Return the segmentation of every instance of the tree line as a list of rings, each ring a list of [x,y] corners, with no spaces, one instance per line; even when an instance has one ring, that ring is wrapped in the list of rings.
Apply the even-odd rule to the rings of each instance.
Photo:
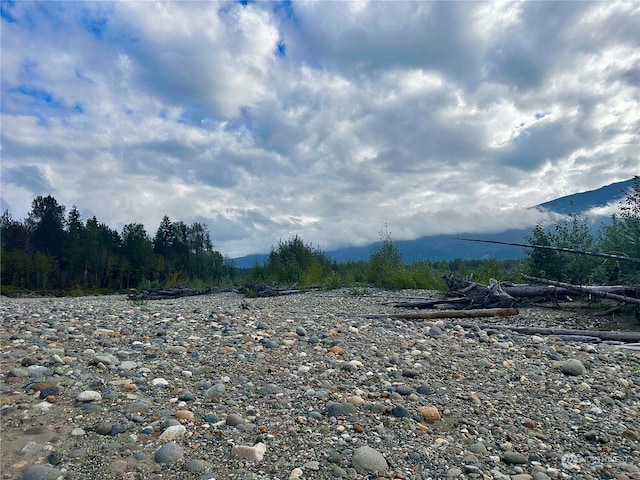
[[[525,249],[525,260],[454,260],[446,262],[423,261],[408,265],[403,262],[401,254],[385,227],[368,261],[338,263],[323,252],[296,235],[273,246],[265,262],[245,271],[238,270],[214,248],[207,226],[196,221],[190,225],[163,217],[154,237],[150,237],[141,223],[127,223],[119,233],[93,217],[83,222],[75,205],[69,212],[51,196],[39,196],[33,200],[31,211],[23,221],[14,220],[7,210],[0,218],[0,283],[4,294],[8,288],[36,290],[56,289],[69,290],[103,289],[113,291],[181,285],[195,287],[238,283],[327,288],[373,286],[390,289],[447,289],[442,276],[453,273],[463,276],[473,275],[474,280],[485,284],[492,278],[517,282],[523,274],[576,284],[640,284],[640,264],[539,249]],[[640,258],[640,180],[635,176],[633,185],[620,202],[618,211],[594,235],[589,219],[581,213],[572,213],[559,223],[550,226],[536,225],[527,240],[529,244],[574,249]]]
[[[215,250],[207,226],[198,222],[188,225],[181,221],[172,222],[168,216],[164,216],[154,237],[150,237],[141,223],[129,223],[119,232],[98,221],[95,216],[84,221],[75,205],[68,211],[53,196],[36,196],[26,219],[16,221],[6,209],[0,218],[0,281],[4,291],[9,286],[15,289],[39,290],[56,289],[65,290],[86,289],[124,290],[144,286],[190,284],[200,282],[207,285],[215,284],[232,275],[233,270],[221,253]]]
[[[520,282],[523,274],[574,284],[613,284],[640,285],[640,264],[542,249],[525,249],[525,260],[467,260],[457,259],[446,262],[421,261],[408,265],[403,262],[401,253],[385,227],[368,261],[337,263],[329,258],[320,250],[305,242],[297,235],[286,241],[281,241],[273,247],[264,265],[255,265],[249,279],[256,283],[287,285],[296,284],[302,287],[317,286],[332,288],[343,286],[374,286],[390,289],[447,289],[442,277],[451,273],[464,277],[473,276],[474,281],[487,284],[491,278],[503,281]],[[625,193],[618,206],[618,211],[594,233],[590,218],[579,212],[571,213],[555,225],[536,225],[526,240],[529,244],[604,253],[640,259],[640,179],[635,176],[631,190]]]

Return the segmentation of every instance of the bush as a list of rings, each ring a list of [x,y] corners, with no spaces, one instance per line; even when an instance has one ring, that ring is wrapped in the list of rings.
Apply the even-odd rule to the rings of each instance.
[[[597,269],[598,261],[595,257],[542,249],[533,249],[526,252],[528,258],[527,269],[529,274],[559,281],[577,284],[583,284],[593,280],[593,272]],[[595,239],[590,232],[588,220],[582,213],[571,212],[567,219],[555,225],[553,231],[545,229],[540,225],[535,226],[532,236],[527,238],[530,244],[588,251],[593,251],[595,247]]]
[[[251,275],[251,282],[284,285],[299,284],[303,286],[319,285],[331,271],[331,263],[322,251],[303,241],[300,236],[296,235],[287,241],[279,241],[278,245],[272,248],[268,258],[263,266],[255,265]]]
[[[380,233],[380,242],[370,256],[369,263],[369,282],[377,287],[393,289],[406,288],[406,276],[401,254],[399,250],[392,240],[391,235],[385,225],[385,230]]]

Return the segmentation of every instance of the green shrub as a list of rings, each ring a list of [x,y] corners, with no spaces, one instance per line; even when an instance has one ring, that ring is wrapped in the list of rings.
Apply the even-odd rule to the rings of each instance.
[[[390,234],[385,225],[385,230],[380,233],[380,242],[376,247],[370,256],[369,263],[369,282],[377,287],[393,289],[410,288],[406,286],[407,278],[405,268],[402,262],[402,257],[399,250],[392,240]]]
[[[329,275],[325,277],[323,283],[323,287],[328,290],[338,289],[342,287],[342,280],[340,276],[336,271],[332,271]]]

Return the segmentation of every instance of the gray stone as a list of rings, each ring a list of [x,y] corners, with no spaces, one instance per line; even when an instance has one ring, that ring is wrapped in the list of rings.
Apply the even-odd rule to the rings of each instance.
[[[62,480],[64,477],[63,473],[59,470],[52,466],[47,464],[42,464],[40,465],[31,465],[26,467],[23,473],[23,480]]]
[[[214,385],[206,390],[204,394],[205,399],[210,399],[220,397],[224,395],[226,390],[226,388],[224,384],[219,383],[219,384]]]
[[[407,385],[398,385],[396,388],[396,392],[404,396],[412,394],[414,389]]]
[[[410,413],[407,409],[407,408],[402,405],[398,405],[393,408],[392,412],[395,417],[399,417],[400,418],[405,417],[409,417]]]
[[[347,471],[342,468],[338,466],[333,466],[331,470],[331,473],[333,477],[338,478],[345,478],[348,476]]]
[[[176,442],[172,441],[167,443],[158,449],[155,454],[155,462],[163,464],[171,464],[175,463],[183,457],[183,453],[182,450]]]
[[[567,375],[574,376],[579,376],[585,374],[586,370],[584,366],[580,360],[576,359],[570,359],[562,363],[561,368],[563,373]]]
[[[134,369],[137,367],[137,363],[134,361],[126,360],[128,361],[124,361],[119,365],[119,369],[125,371],[129,371]]]
[[[190,459],[185,465],[185,469],[189,472],[201,472],[206,468],[206,464],[203,460],[195,459]]]
[[[229,414],[225,420],[225,424],[229,426],[234,426],[243,425],[245,422],[241,415],[237,414]]]
[[[192,392],[188,390],[185,390],[180,392],[178,396],[178,400],[183,401],[193,401],[195,400],[195,396]]]
[[[512,451],[505,451],[501,457],[501,458],[505,463],[514,464],[523,464],[527,462],[527,458],[522,454],[518,452]]]
[[[95,427],[95,431],[99,434],[104,435],[110,435],[112,430],[113,426],[110,422],[103,421],[98,423]]]
[[[486,446],[483,442],[478,442],[469,446],[469,451],[475,454],[487,454],[488,452]]]
[[[454,467],[447,471],[447,477],[450,478],[457,478],[461,476],[462,475],[462,471],[460,468]]]
[[[113,355],[109,354],[106,354],[102,355],[96,355],[91,359],[90,364],[92,365],[96,365],[100,363],[104,364],[105,365],[114,365],[118,363],[118,359]]]
[[[429,331],[429,334],[432,336],[441,336],[444,332],[441,328],[436,325],[432,325]]]
[[[357,409],[354,405],[348,402],[344,402],[340,403],[336,402],[329,402],[326,406],[326,412],[327,416],[332,417],[340,417],[356,413]]]
[[[388,469],[388,465],[386,460],[382,454],[374,448],[368,446],[364,446],[357,449],[354,453],[352,460],[352,465],[358,473],[375,472],[385,473]]]
[[[537,472],[533,474],[533,480],[551,480],[551,477],[546,474],[547,473],[541,472]]]

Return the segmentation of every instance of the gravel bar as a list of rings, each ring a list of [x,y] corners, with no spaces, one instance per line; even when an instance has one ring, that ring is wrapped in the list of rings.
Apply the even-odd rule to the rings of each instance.
[[[433,291],[338,290],[265,298],[246,298],[233,292],[137,303],[120,296],[28,299],[1,299],[2,331],[0,346],[1,478],[33,480],[76,479],[392,479],[478,479],[515,480],[574,479],[640,479],[640,351],[611,343],[554,336],[520,335],[510,330],[477,327],[451,319],[425,321],[384,318],[400,311],[388,302],[435,297]],[[601,329],[604,321],[569,313],[526,307],[516,317],[476,319],[478,323],[570,328]]]

